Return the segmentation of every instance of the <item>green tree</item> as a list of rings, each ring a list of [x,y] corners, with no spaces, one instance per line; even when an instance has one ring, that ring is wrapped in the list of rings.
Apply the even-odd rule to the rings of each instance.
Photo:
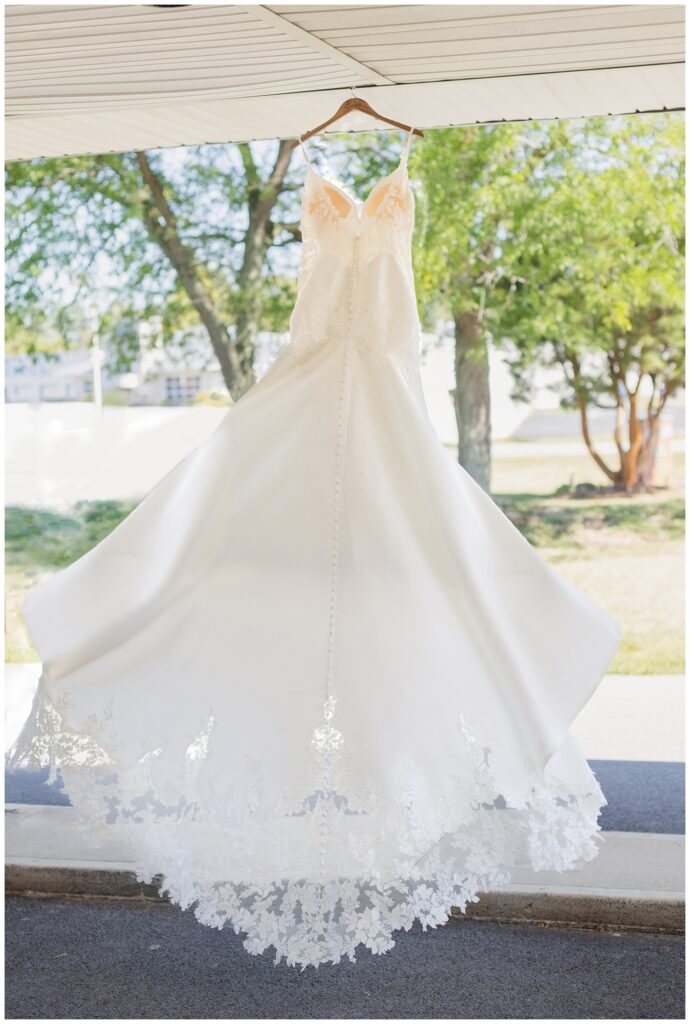
[[[489,347],[498,312],[497,306],[505,302],[505,292],[500,287],[502,270],[500,256],[506,211],[522,202],[528,166],[540,157],[524,145],[522,127],[513,124],[440,130],[429,133],[422,144],[417,147],[411,166],[419,191],[415,265],[422,316],[427,321],[435,316],[449,317],[453,321],[455,344],[455,384],[452,392],[459,437],[459,461],[486,490],[490,489],[491,459],[491,408],[489,382]]]
[[[430,134],[416,152],[412,171],[420,186],[419,229],[417,236],[417,285],[424,318],[442,315],[453,320],[455,337],[455,385],[453,394],[459,437],[459,461],[485,488],[489,488],[491,449],[489,373],[489,344],[501,345],[509,354],[518,397],[528,397],[537,366],[559,369],[563,403],[579,410],[584,441],[597,464],[616,487],[632,490],[648,479],[662,414],[668,399],[684,382],[683,303],[683,123],[678,115],[646,115],[626,118],[446,129]],[[617,464],[609,464],[597,450],[590,434],[588,412],[593,405],[616,409]]]
[[[302,168],[296,177],[290,174],[291,146],[285,140],[262,154],[248,144],[155,153],[143,152],[14,163],[7,170],[7,307],[9,332],[23,338],[45,336],[47,322],[62,330],[72,308],[79,308],[94,291],[98,267],[105,267],[108,307],[100,311],[100,331],[110,335],[115,317],[160,315],[166,338],[196,323],[203,324],[231,395],[237,399],[253,382],[254,343],[266,302],[275,310],[276,291],[271,288],[271,256],[300,239],[296,193],[301,186]]]
[[[684,208],[683,122],[677,115],[654,115],[553,124],[539,129],[549,146],[550,159],[531,180],[531,198],[520,206],[520,219],[509,218],[502,252],[504,300],[499,330],[514,345],[512,364],[518,393],[528,393],[535,367],[544,366],[560,370],[562,403],[579,411],[584,441],[597,465],[616,488],[631,492],[649,481],[662,413],[668,400],[684,384],[683,284]],[[611,462],[598,452],[589,430],[589,410],[593,407],[614,409],[617,458]]]
[[[298,206],[305,168],[301,153],[295,161],[290,140],[278,144],[209,146],[153,153],[146,152],[12,163],[7,170],[7,255],[6,330],[13,352],[54,352],[67,345],[82,345],[94,327],[88,309],[98,289],[107,297],[99,312],[99,331],[115,348],[119,367],[137,355],[117,331],[118,322],[158,316],[166,341],[202,323],[231,395],[239,398],[254,381],[254,348],[258,329],[285,330],[294,301],[297,248],[292,244],[301,241]],[[400,138],[362,133],[354,141],[337,137],[324,144],[335,156],[339,175],[356,191],[367,192],[370,184],[391,169],[400,152]],[[324,143],[316,138],[309,143],[315,159],[320,160]]]

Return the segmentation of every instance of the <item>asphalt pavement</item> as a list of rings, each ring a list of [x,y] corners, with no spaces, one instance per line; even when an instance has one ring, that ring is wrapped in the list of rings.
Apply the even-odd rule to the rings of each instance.
[[[602,813],[600,821],[603,831],[684,834],[685,826],[684,801],[684,764],[676,762],[589,760],[608,802]],[[68,805],[70,801],[58,783],[47,785],[48,769],[36,772],[19,770],[5,775],[5,803],[20,804]]]
[[[270,953],[258,958],[249,956],[234,933],[212,931],[169,904],[12,897],[8,899],[6,1012],[9,1019],[298,1019],[439,1019],[683,1019],[683,939],[672,935],[551,928],[463,919],[424,934],[419,927],[398,935],[395,950],[382,958],[363,952],[357,962],[305,971],[274,965]],[[609,801],[600,821],[605,832],[665,833],[668,841],[684,832],[684,777],[679,680],[640,680],[612,677],[604,683],[580,723],[582,745]],[[63,806],[70,801],[59,785],[47,785],[47,772],[17,772],[5,775],[7,803]],[[604,725],[617,714],[623,698],[626,713],[613,732]],[[27,694],[27,667],[11,694]],[[17,708],[15,730],[24,706]],[[657,844],[666,837],[649,835]]]
[[[7,1019],[300,1019],[683,1019],[683,941],[680,937],[550,928],[461,920],[424,932],[418,927],[398,935],[395,949],[382,957],[363,952],[356,962],[303,970],[274,963],[270,953],[254,958],[243,949],[240,937],[198,925],[192,915],[170,906],[8,897],[6,1013]]]
[[[603,831],[613,831],[647,833],[661,833],[683,835],[685,831],[685,764],[680,762],[627,761],[623,760],[588,760],[599,782],[608,802],[599,819]]]

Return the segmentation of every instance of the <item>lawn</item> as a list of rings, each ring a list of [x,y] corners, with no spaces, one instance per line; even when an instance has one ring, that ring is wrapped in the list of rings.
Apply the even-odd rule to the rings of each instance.
[[[555,458],[547,455],[496,459],[494,470],[495,498],[503,510],[549,563],[615,617],[623,628],[623,641],[610,671],[623,674],[682,674],[684,666],[683,607],[684,504],[679,491],[630,498],[597,494],[580,500],[559,493],[564,483],[599,482],[583,456]],[[103,501],[80,503],[66,513],[10,506],[6,520],[6,660],[16,662],[37,660],[21,616],[21,605],[28,592],[58,569],[69,564],[109,533],[135,504]]]
[[[38,660],[22,618],[21,607],[27,594],[59,569],[67,566],[89,550],[112,530],[131,510],[134,504],[111,501],[78,503],[69,513],[60,513],[47,509],[35,509],[13,506],[6,508],[5,535],[6,565],[6,639],[5,660],[9,662],[25,662]]]
[[[553,456],[548,454],[540,455],[535,453],[535,445],[529,445],[529,455],[520,454],[522,446],[519,442],[513,444],[516,454],[512,457],[495,457],[493,461],[492,482],[493,492],[500,494],[512,494],[527,493],[549,495],[564,487],[582,484],[592,484],[598,487],[607,486],[608,480],[585,451],[580,455]],[[684,454],[673,453],[673,471],[674,493],[681,494],[684,486]],[[614,461],[610,455],[606,457]]]
[[[623,635],[621,645],[611,667],[611,672],[623,674],[681,674],[684,670],[684,592],[683,569],[684,535],[684,504],[682,498],[619,498],[578,500],[537,496],[504,496],[497,499],[508,516],[550,564],[613,616],[621,624]]]

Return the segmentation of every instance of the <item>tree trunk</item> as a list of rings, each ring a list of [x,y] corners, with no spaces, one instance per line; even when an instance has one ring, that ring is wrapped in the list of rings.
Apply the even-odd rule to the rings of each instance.
[[[457,313],[454,318],[455,332],[455,387],[452,392],[459,438],[458,460],[476,482],[489,492],[491,479],[491,407],[489,383],[489,352],[485,333],[482,329],[478,312]]]
[[[245,241],[245,251],[242,265],[238,278],[238,291],[236,297],[235,333],[234,341],[241,370],[240,388],[244,391],[251,387],[255,379],[253,362],[257,335],[259,330],[263,305],[262,286],[263,267],[267,248],[265,244],[265,232],[254,230],[248,231]]]
[[[167,200],[162,184],[152,167],[145,152],[137,152],[137,161],[149,195],[145,208],[145,223],[151,237],[161,248],[175,270],[179,280],[207,331],[225,383],[233,399],[241,397],[255,381],[253,364],[256,339],[259,328],[263,304],[262,281],[264,262],[273,240],[274,226],[270,220],[278,197],[283,190],[292,152],[291,142],[283,140],[279,146],[275,162],[267,180],[261,179],[247,143],[239,146],[245,169],[248,193],[249,221],[245,235],[243,260],[237,279],[237,304],[234,333],[230,331],[205,282],[202,270],[197,264],[194,252],[181,238],[174,212]]]
[[[244,166],[248,189],[249,221],[245,237],[243,260],[238,276],[237,307],[235,319],[235,346],[242,376],[241,386],[244,391],[253,384],[255,378],[253,365],[255,345],[263,307],[263,269],[266,256],[271,245],[274,227],[271,216],[277,200],[284,187],[293,149],[291,140],[284,140],[280,142],[273,167],[267,180],[261,180],[248,143],[239,147]]]
[[[595,449],[589,432],[586,401],[582,394],[578,396],[577,402],[581,418],[583,438],[591,456],[616,489],[631,494],[642,488],[651,488],[660,427],[664,406],[663,402],[648,412],[646,426],[638,417],[637,394],[628,395],[627,410],[620,398],[617,403],[614,435],[619,457],[619,468],[614,469],[607,465]],[[626,424],[628,433],[628,448],[623,444],[623,431]]]
[[[638,468],[639,480],[644,489],[651,490],[655,485],[655,466],[661,426],[661,414],[656,415],[650,414],[647,421],[647,434],[642,452],[638,461]]]
[[[597,465],[601,470],[614,485],[619,486],[622,479],[622,468],[618,471],[611,469],[595,449],[589,430],[588,411],[587,401],[582,393],[576,392],[576,399],[577,405],[580,415],[582,435],[586,446],[591,456]],[[619,447],[620,458],[622,466],[625,455],[624,451]],[[616,441],[619,437],[616,433]]]
[[[629,446],[622,464],[622,483],[626,493],[632,493],[638,486],[641,480],[641,474],[640,457],[643,451],[644,443],[644,434],[638,418],[637,394],[632,392],[629,396],[628,418],[629,422]]]
[[[237,398],[238,384],[242,375],[228,329],[204,283],[192,251],[181,239],[175,215],[165,196],[162,185],[151,165],[145,152],[141,151],[136,154],[143,180],[149,192],[149,199],[144,205],[144,222],[151,238],[163,251],[174,269],[181,284],[207,332],[215,355],[219,362],[224,381],[231,395]]]
[[[644,442],[638,456],[636,482],[637,486],[650,490],[670,487],[672,482],[672,460],[670,438],[666,445],[661,442],[662,431],[665,421],[665,402],[661,401],[655,408],[648,411],[646,425],[639,424],[641,431],[644,435]],[[672,435],[672,424],[668,422],[669,431]]]

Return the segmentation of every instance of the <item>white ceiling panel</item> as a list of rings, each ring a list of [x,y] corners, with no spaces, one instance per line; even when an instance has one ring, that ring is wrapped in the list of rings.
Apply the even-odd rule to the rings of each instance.
[[[185,6],[46,4],[6,6],[6,158],[14,159],[292,136],[327,118],[353,88],[388,116],[424,127],[514,119],[567,117],[683,107],[684,5],[270,5],[189,4]],[[336,129],[372,126],[353,118]]]

